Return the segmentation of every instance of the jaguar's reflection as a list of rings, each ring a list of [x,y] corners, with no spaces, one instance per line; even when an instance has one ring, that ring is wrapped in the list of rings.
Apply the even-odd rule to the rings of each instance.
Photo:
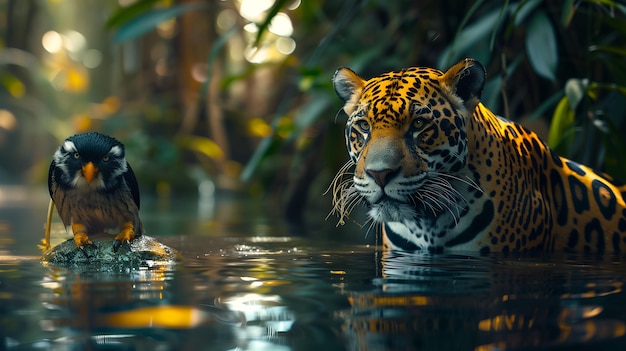
[[[623,277],[610,272],[598,271],[595,283],[580,285],[580,270],[568,265],[558,265],[538,257],[528,257],[518,260],[510,258],[438,255],[425,255],[392,251],[385,254],[381,259],[382,275],[373,280],[374,290],[347,293],[352,308],[339,316],[344,322],[344,331],[351,350],[408,350],[417,349],[450,350],[469,349],[480,350],[533,349],[540,346],[572,346],[584,343],[606,341],[626,335],[626,326],[619,314],[606,308],[608,302],[600,299],[620,298],[623,287]],[[593,265],[581,264],[579,269],[594,270]]]

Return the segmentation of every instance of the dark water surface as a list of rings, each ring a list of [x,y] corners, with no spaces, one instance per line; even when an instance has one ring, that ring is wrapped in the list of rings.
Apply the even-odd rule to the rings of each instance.
[[[622,257],[476,255],[382,253],[371,243],[373,233],[366,238],[363,230],[349,224],[336,230],[332,225],[318,226],[304,235],[305,230],[290,228],[266,210],[271,205],[228,198],[211,203],[192,201],[163,202],[147,200],[141,214],[149,234],[182,252],[183,261],[175,265],[136,270],[107,271],[67,269],[42,265],[36,245],[42,237],[47,200],[39,190],[0,187],[0,350],[581,350],[626,350],[626,295],[623,290],[626,270]],[[68,237],[55,231],[57,241]]]

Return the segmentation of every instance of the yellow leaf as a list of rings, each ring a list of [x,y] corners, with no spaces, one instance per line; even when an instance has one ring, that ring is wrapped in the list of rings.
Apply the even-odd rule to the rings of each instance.
[[[224,158],[224,154],[221,148],[212,140],[208,138],[196,136],[188,136],[181,139],[182,146],[187,148],[193,151],[199,152],[214,160],[221,160]]]
[[[248,123],[248,132],[253,136],[260,137],[262,138],[271,135],[273,131],[271,126],[263,119],[257,117],[252,119]]]
[[[67,70],[66,90],[77,93],[86,91],[88,87],[88,79],[87,75],[85,71],[72,68],[70,68]]]
[[[566,132],[569,130],[574,123],[575,115],[569,104],[567,96],[564,96],[559,102],[554,112],[549,131],[548,138],[548,143],[551,148],[557,148],[564,140],[566,135],[572,135]]]

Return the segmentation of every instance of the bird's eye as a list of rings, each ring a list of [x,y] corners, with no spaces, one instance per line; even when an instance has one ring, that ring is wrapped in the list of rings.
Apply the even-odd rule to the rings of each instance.
[[[74,158],[78,159],[80,156],[81,155],[77,152],[76,151],[73,155]]]
[[[102,160],[106,162],[110,160],[108,159],[110,159],[108,155],[104,155],[106,156],[103,156]]]
[[[424,128],[426,124],[426,120],[424,118],[418,117],[413,120],[412,125],[415,130],[420,131]]]

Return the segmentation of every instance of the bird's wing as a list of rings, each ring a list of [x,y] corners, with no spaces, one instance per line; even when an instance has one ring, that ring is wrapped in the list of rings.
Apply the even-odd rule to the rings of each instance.
[[[51,198],[53,197],[53,193],[54,179],[53,181],[54,172],[56,165],[55,161],[53,160],[50,165],[48,177],[48,185],[49,193]]]
[[[137,180],[133,171],[131,167],[127,161],[127,171],[123,175],[125,181],[131,192],[131,194],[136,204],[138,210],[140,207],[140,197],[139,186]]]
[[[69,210],[64,207],[66,192],[61,190],[57,178],[59,170],[56,166],[55,161],[52,161],[49,171],[48,181],[48,185],[50,196],[64,225],[66,226],[70,225],[71,221],[71,215]]]

